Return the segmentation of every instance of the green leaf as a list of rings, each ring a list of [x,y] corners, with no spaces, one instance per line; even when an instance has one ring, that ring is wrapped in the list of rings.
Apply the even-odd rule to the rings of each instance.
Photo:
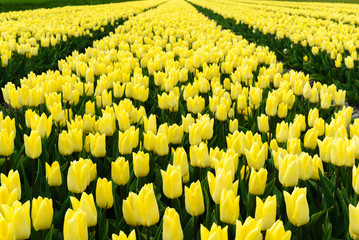
[[[52,240],[53,236],[54,229],[54,225],[52,225],[50,229],[46,235],[45,240]]]

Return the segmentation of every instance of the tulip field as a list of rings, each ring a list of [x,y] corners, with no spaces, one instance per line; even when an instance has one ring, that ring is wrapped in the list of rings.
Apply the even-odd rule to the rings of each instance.
[[[359,41],[357,6],[331,3],[302,3],[262,1],[164,0],[146,0],[124,3],[0,13],[1,96],[0,101],[0,239],[77,239],[121,240],[232,239],[238,240],[267,239],[359,239],[359,164],[359,120],[352,118],[353,108],[346,105],[346,100],[356,104],[355,92],[359,71],[357,57]],[[29,73],[24,76],[16,75],[24,65]],[[56,55],[50,62],[47,56]]]

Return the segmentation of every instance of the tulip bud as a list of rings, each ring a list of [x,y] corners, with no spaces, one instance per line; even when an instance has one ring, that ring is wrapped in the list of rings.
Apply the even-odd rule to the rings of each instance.
[[[159,221],[159,211],[157,201],[154,194],[152,182],[151,184],[147,184],[143,186],[138,195],[135,199],[135,215],[138,222],[141,225],[149,227],[155,224]]]
[[[105,134],[99,134],[98,132],[94,135],[90,133],[90,141],[89,145],[91,152],[91,154],[95,157],[99,158],[100,157],[104,157],[106,154],[106,138]]]
[[[261,240],[262,238],[261,230],[262,228],[262,219],[258,220],[258,221],[251,217],[247,217],[247,218],[243,224],[238,219],[236,222],[236,235],[235,240],[250,240],[252,239],[257,240]]]
[[[37,199],[33,198],[32,202],[32,206],[31,213],[33,226],[36,231],[48,229],[51,227],[54,212],[53,210],[53,206],[52,199],[51,199],[39,197]]]
[[[294,225],[298,227],[299,227],[309,222],[309,209],[307,200],[306,195],[307,189],[305,188],[298,188],[296,186],[294,190],[291,195],[287,192],[285,190],[283,194],[284,196],[286,206],[286,210],[289,221]]]
[[[257,173],[253,167],[251,170],[251,174],[249,180],[249,193],[253,195],[262,195],[264,192],[266,184],[267,178],[267,174],[268,174],[266,169],[262,168],[261,168]]]
[[[1,173],[1,184],[6,186],[7,188],[10,193],[14,190],[18,191],[17,192],[17,200],[20,200],[21,198],[21,185],[20,178],[18,170],[14,171],[11,169],[8,174],[8,176],[5,176],[7,175]]]
[[[200,125],[196,124],[192,124],[189,128],[189,139],[190,145],[199,145],[201,142],[202,141],[201,136],[201,129]]]
[[[112,207],[113,203],[112,183],[112,181],[109,181],[105,178],[99,178],[97,179],[96,190],[96,201],[97,205],[101,208],[106,208],[108,209]]]
[[[120,231],[119,235],[113,234],[112,235],[112,240],[136,240],[136,234],[135,230],[132,230],[130,234],[129,234],[127,238],[126,234],[122,231]]]
[[[152,131],[154,135],[155,134],[157,133],[157,129],[156,116],[153,114],[151,114],[148,119],[146,116],[144,119],[144,128],[146,133],[148,133],[148,131]]]
[[[111,173],[112,179],[114,182],[116,184],[122,186],[120,185],[125,185],[128,183],[130,175],[129,169],[129,165],[128,161],[126,161],[124,157],[118,157],[115,162],[112,162],[111,165]]]
[[[311,149],[315,149],[317,145],[317,143],[318,133],[316,129],[312,128],[307,131],[304,137],[304,147]]]
[[[297,159],[298,163],[299,175],[299,179],[304,180],[309,180],[313,175],[313,162],[312,158],[308,153],[302,152]]]
[[[23,204],[18,201],[15,201],[11,206],[5,205],[0,205],[0,218],[5,218],[5,220],[13,225],[16,238],[17,239],[27,239],[30,237],[31,231],[30,205],[30,201],[28,201]],[[0,234],[4,233],[3,232],[2,230]]]
[[[232,133],[237,130],[238,130],[238,119],[232,119],[234,120],[230,120],[229,129],[230,133]]]
[[[308,116],[308,125],[309,127],[313,127],[314,126],[315,120],[319,118],[319,112],[317,108],[313,108],[315,109],[310,109]]]
[[[207,146],[205,143],[201,142],[199,146],[190,146],[190,162],[191,166],[196,167],[206,168],[206,167],[210,166],[210,159]]]
[[[223,189],[221,196],[220,203],[220,220],[225,223],[230,224],[235,224],[235,223],[239,216],[239,203],[240,197],[238,196],[236,197],[233,191],[234,190],[231,190]]]
[[[56,161],[54,161],[51,166],[47,163],[45,163],[46,173],[46,178],[49,186],[60,186],[62,183],[62,178],[59,163]]]
[[[70,192],[77,193],[82,193],[90,183],[90,169],[88,164],[87,164],[83,161],[72,161],[68,170],[67,179],[67,183],[68,189]]]
[[[135,193],[131,192],[130,192],[128,197],[124,200],[123,201],[122,209],[124,217],[125,220],[128,225],[135,226],[139,225],[137,218],[137,217],[135,214],[135,208],[136,200],[138,197]]]
[[[137,152],[139,153],[133,153],[133,167],[136,177],[144,177],[148,175],[150,169],[149,162],[149,154],[141,151]]]
[[[262,221],[262,230],[266,230],[270,228],[271,228],[275,221],[276,217],[276,211],[277,205],[276,196],[275,195],[267,197],[264,203],[262,201],[259,197],[256,197],[256,204],[255,219],[258,221],[260,218]]]
[[[88,230],[86,214],[83,210],[79,209],[76,211],[71,210],[73,209],[68,209],[65,214],[63,232],[64,236],[64,240],[69,240],[73,239],[82,240],[87,240],[88,238]]]
[[[168,154],[169,150],[168,144],[168,140],[166,134],[162,133],[161,133],[156,136],[155,137],[155,153],[160,156],[163,156]]]
[[[70,197],[71,202],[73,210],[76,211],[79,209],[80,209],[86,213],[87,225],[89,227],[96,226],[97,222],[97,211],[95,205],[94,199],[92,194],[89,194],[89,195],[85,192],[83,192],[81,196],[80,202],[77,198],[73,197]]]
[[[224,240],[228,240],[228,226],[226,226],[223,228],[222,228],[214,223],[213,222],[211,229],[209,230],[201,224],[200,231],[201,240],[208,240],[217,239]]]
[[[10,133],[5,129],[1,129],[0,132],[0,156],[10,156],[14,151],[14,147],[15,131],[11,131]]]
[[[41,154],[42,150],[41,138],[38,132],[36,131],[31,131],[30,137],[29,135],[28,137],[25,133],[24,136],[25,152],[27,156],[33,159],[34,159],[38,158]]]
[[[186,185],[185,188],[185,205],[187,213],[191,215],[192,216],[198,216],[204,213],[205,208],[204,205],[203,195],[201,186],[199,181],[196,182],[191,184],[189,189]]]
[[[335,105],[338,106],[344,106],[345,101],[346,91],[344,90],[339,90],[335,95]]]
[[[180,220],[179,214],[177,213],[175,209],[167,207],[164,214],[163,221],[163,240],[182,240],[183,238],[183,233],[181,225]]]
[[[292,138],[287,141],[287,150],[289,154],[298,155],[302,152],[301,146],[301,142],[300,139],[294,138]]]
[[[344,60],[345,61],[345,65],[347,69],[353,69],[354,67],[354,62],[351,56],[347,56]]]
[[[262,133],[267,133],[269,131],[269,127],[268,116],[263,114],[262,115],[257,117],[257,122],[259,131]]]
[[[282,122],[277,124],[276,129],[276,138],[279,143],[284,143],[288,138],[288,123],[285,123],[284,121]]]
[[[2,184],[0,187],[0,205],[3,204],[10,206],[17,200],[17,189],[12,189],[14,190],[10,191],[9,190],[5,184]]]
[[[7,222],[1,215],[0,217],[0,227],[1,231],[0,236],[1,239],[7,239],[11,240],[16,239],[16,237],[14,227],[12,223],[11,222]]]
[[[182,142],[183,134],[183,125],[179,126],[176,124],[172,124],[174,125],[169,126],[168,131],[168,135],[169,141],[173,144],[180,144]]]
[[[182,124],[184,132],[188,133],[189,131],[190,126],[193,124],[194,124],[194,119],[191,114],[188,113],[185,118],[182,114]]]
[[[216,177],[210,172],[208,172],[207,176],[209,187],[210,193],[214,202],[218,205],[220,203],[220,199],[223,189],[227,189],[228,190],[232,189],[236,196],[238,188],[238,180],[234,183],[232,183],[232,176],[230,172],[227,172],[223,169],[218,169],[216,172]]]
[[[275,116],[277,113],[277,109],[278,103],[277,99],[273,96],[269,96],[267,99],[266,104],[266,114],[269,116]]]
[[[178,147],[175,151],[172,147],[173,161],[173,166],[178,167],[181,169],[181,175],[182,177],[186,176],[189,172],[188,161],[187,154],[183,147]]]
[[[168,165],[167,170],[168,171],[165,171],[161,170],[162,179],[163,185],[163,191],[166,197],[172,199],[179,198],[182,194],[182,180],[180,168],[172,166],[173,165]]]
[[[272,226],[270,229],[267,229],[266,234],[265,240],[290,240],[291,238],[291,230],[285,231],[283,223],[281,220],[277,220]]]
[[[289,154],[284,157],[284,159],[280,158],[278,158],[279,171],[278,176],[279,176],[279,180],[283,186],[287,187],[292,186],[296,186],[298,182],[299,176],[299,172],[297,159],[296,155],[291,155]]]
[[[156,137],[151,131],[147,133],[143,133],[143,140],[144,138],[143,142],[144,148],[148,151],[153,151],[155,148],[155,137]]]
[[[321,99],[321,108],[324,109],[329,109],[331,105],[331,99],[332,97],[330,93],[325,93],[323,97]]]
[[[249,167],[253,168],[256,170],[258,170],[264,166],[267,157],[268,149],[268,145],[266,141],[263,145],[263,146],[260,147],[259,144],[258,144],[254,142],[249,150],[246,148],[244,148],[244,151]]]

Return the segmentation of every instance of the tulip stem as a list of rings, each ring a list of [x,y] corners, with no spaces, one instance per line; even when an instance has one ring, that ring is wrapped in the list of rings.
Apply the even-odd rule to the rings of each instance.
[[[136,239],[140,239],[138,240],[142,239],[140,238],[139,227],[137,226],[135,226]]]
[[[147,240],[150,240],[150,229],[151,228],[147,227]]]
[[[44,239],[43,238],[43,230],[40,230],[39,234],[40,232],[40,240]]]
[[[301,237],[302,233],[301,229],[302,230],[301,226],[300,228],[299,226],[297,229],[297,239],[299,240],[303,239]]]
[[[193,227],[193,240],[196,240],[197,238],[197,217],[196,216],[192,217],[194,218]]]
[[[34,189],[35,175],[35,159],[32,159],[32,186]]]
[[[9,170],[8,162],[10,159],[10,157],[9,157],[5,159],[5,166],[6,174],[8,174]]]
[[[335,185],[334,198],[334,202],[336,202],[337,195],[337,191],[339,176],[338,178],[339,172],[339,168],[341,167],[337,166],[336,173],[336,180]]]

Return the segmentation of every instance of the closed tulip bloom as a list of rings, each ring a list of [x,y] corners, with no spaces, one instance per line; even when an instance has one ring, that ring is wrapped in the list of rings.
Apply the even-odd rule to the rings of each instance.
[[[291,154],[295,155],[295,154],[299,155],[302,151],[301,147],[301,143],[300,139],[294,138],[292,138],[287,141],[287,150],[289,154]]]
[[[91,101],[87,101],[85,105],[85,113],[91,115],[92,117],[95,113],[95,103]]]
[[[9,192],[11,192],[16,189],[17,193],[17,200],[20,200],[21,198],[21,185],[20,178],[18,170],[14,171],[11,169],[8,174],[8,176],[5,176],[7,175],[1,173],[1,185],[5,185],[7,188]]]
[[[311,156],[308,153],[302,152],[297,159],[298,163],[299,173],[299,179],[304,180],[308,180],[312,178],[313,174],[313,160]]]
[[[262,133],[267,133],[269,131],[269,127],[268,116],[263,114],[262,115],[257,117],[257,122],[259,131]]]
[[[189,188],[185,185],[185,206],[187,213],[191,215],[192,216],[198,216],[204,213],[205,208],[204,206],[204,202],[202,190],[199,180],[197,180],[197,182],[191,184]]]
[[[272,226],[275,222],[276,216],[276,211],[277,205],[276,196],[274,195],[272,196],[268,196],[263,204],[263,201],[258,197],[256,197],[256,204],[255,219],[258,221],[260,218],[262,221],[262,230],[266,230],[272,227]]]
[[[11,222],[7,222],[1,215],[0,217],[0,239],[9,240],[15,240],[16,238],[14,227],[12,223]]]
[[[318,136],[322,136],[324,133],[325,127],[325,123],[324,119],[320,118],[319,118],[317,119],[316,119],[314,123],[314,127],[313,128],[318,132]]]
[[[163,133],[159,133],[155,138],[155,153],[160,156],[163,156],[168,154],[169,150],[169,146],[167,136]]]
[[[0,205],[3,204],[11,206],[17,199],[17,189],[14,189],[11,191],[10,192],[6,185],[2,184],[0,187]]]
[[[51,199],[39,197],[37,199],[33,198],[32,203],[31,215],[32,219],[33,226],[36,231],[48,229],[51,227],[54,212],[53,210],[53,206],[52,199]]]
[[[223,189],[221,196],[220,203],[220,220],[224,223],[231,224],[235,224],[239,216],[239,203],[240,197],[235,195],[233,191],[234,190],[231,190]]]
[[[356,207],[350,204],[349,205],[349,230],[350,236],[354,239],[358,239],[359,237],[359,229],[358,225],[359,219],[359,205],[356,206]]]
[[[234,119],[232,120],[232,119],[230,120],[229,129],[230,133],[232,133],[237,130],[238,130],[238,124],[239,126],[238,121],[238,119]]]
[[[258,108],[262,100],[262,97],[263,89],[262,89],[255,87],[251,87],[249,93],[249,102],[250,106],[252,106],[256,109]],[[266,114],[270,116],[268,113]]]
[[[244,151],[249,167],[253,168],[256,170],[258,170],[264,166],[267,156],[268,149],[268,145],[266,141],[261,147],[256,143],[254,141],[249,151],[246,147],[244,150]]]
[[[73,210],[76,211],[79,209],[80,209],[86,213],[87,225],[89,227],[96,226],[97,222],[97,212],[95,204],[93,195],[92,194],[88,194],[85,192],[83,192],[81,196],[80,202],[77,198],[73,197],[70,197],[71,202]]]
[[[357,168],[354,164],[352,172],[352,186],[354,190],[357,193],[355,194],[359,194],[359,168]]]
[[[83,148],[83,130],[81,129],[73,129],[69,131],[69,134],[71,139],[73,150],[73,152],[81,152]]]
[[[312,109],[310,109],[308,116],[308,126],[310,127],[314,127],[315,120],[319,118],[319,110],[316,108]]]
[[[190,162],[191,166],[196,167],[206,168],[206,167],[210,166],[210,159],[207,146],[205,143],[201,142],[199,146],[191,146],[190,149]]]
[[[24,136],[25,152],[28,157],[34,159],[38,158],[41,154],[42,150],[41,138],[38,132],[36,131],[31,131],[30,137],[29,135],[28,137],[25,133]]]
[[[113,205],[113,200],[112,185],[112,181],[109,181],[105,178],[99,178],[97,179],[96,190],[96,201],[97,205],[101,208],[106,208],[108,209],[112,207]]]
[[[143,140],[144,138],[143,142],[144,148],[148,151],[153,151],[155,148],[155,138],[156,136],[151,131],[147,133],[143,133]]]
[[[183,134],[183,125],[179,126],[176,124],[172,124],[174,125],[169,126],[168,130],[169,140],[172,144],[180,144],[182,142]]]
[[[331,163],[337,166],[344,166],[342,165],[349,166],[353,166],[355,162],[355,151],[353,147],[349,145],[348,141],[345,141],[341,138],[334,140],[332,145],[331,148]]]
[[[124,218],[127,224],[132,226],[136,226],[139,225],[135,213],[135,202],[138,196],[135,193],[131,192],[130,192],[128,197],[124,200],[123,201],[122,209]]]
[[[48,163],[45,163],[46,173],[46,178],[49,186],[60,186],[62,183],[62,178],[60,168],[58,161],[55,161],[51,164],[53,165],[49,165]]]
[[[12,223],[14,230],[16,238],[17,239],[27,239],[30,237],[31,231],[30,205],[30,201],[28,201],[23,204],[18,201],[15,201],[11,206],[5,205],[1,205],[0,208],[0,215],[2,215],[8,223]]]
[[[226,226],[223,228],[222,228],[214,223],[213,222],[211,229],[209,230],[201,224],[200,231],[201,240],[210,240],[214,239],[219,240],[228,240],[228,226]]]
[[[323,97],[321,99],[321,108],[324,109],[329,109],[331,105],[331,98],[332,98],[330,93],[325,93]]]
[[[278,110],[277,114],[279,118],[284,118],[286,117],[288,112],[288,108],[287,104],[283,103],[280,103],[278,106]]]
[[[133,153],[133,167],[136,177],[144,177],[148,175],[150,169],[149,162],[149,154],[141,151],[137,152],[139,153]]]
[[[276,138],[279,143],[284,143],[288,138],[288,123],[287,123],[283,121],[283,122],[277,124],[276,129]]]
[[[266,107],[265,112],[266,110],[266,115],[271,116],[275,116],[277,113],[278,100],[273,96],[269,96],[267,99],[266,103]]]
[[[155,224],[159,221],[159,211],[157,201],[154,194],[152,182],[151,184],[147,184],[143,186],[139,193],[137,198],[135,198],[135,215],[137,220],[140,225],[149,227]]]
[[[81,240],[87,240],[88,238],[88,230],[86,214],[83,210],[79,209],[75,211],[71,209],[67,209],[64,220],[64,225],[63,230],[64,240],[70,240],[74,239]]]
[[[281,220],[277,220],[272,226],[270,229],[267,229],[266,234],[265,240],[290,240],[291,238],[291,230],[285,231],[283,223]]]
[[[185,118],[182,114],[182,124],[184,132],[188,133],[189,131],[189,127],[193,124],[194,124],[195,121],[191,114],[188,113]]]
[[[218,105],[215,114],[216,119],[220,121],[226,121],[227,119],[227,110],[226,105],[221,103],[221,104]]]
[[[31,123],[31,129],[33,130],[37,130],[41,138],[44,138],[45,134],[47,138],[50,136],[52,127],[52,121],[53,117],[51,116],[49,117],[48,118],[44,112],[41,116],[39,116],[35,114],[35,116],[32,122]]]
[[[322,161],[318,155],[317,154],[315,155],[314,156],[312,160],[313,168],[313,172],[312,179],[317,180],[321,179],[320,178],[319,173],[319,171],[321,171],[323,176],[324,174],[323,164]]]
[[[179,215],[174,208],[167,207],[164,214],[163,219],[163,240],[182,240],[183,238],[183,233],[182,229]]]
[[[173,161],[173,166],[178,167],[181,169],[181,175],[182,177],[186,176],[189,172],[188,159],[187,154],[183,147],[178,147],[175,151],[172,147]]]
[[[308,81],[307,83],[304,84],[303,93],[303,97],[306,99],[310,99],[312,95],[312,90],[310,85]]]
[[[146,134],[148,131],[152,131],[155,135],[157,132],[157,128],[156,115],[152,114],[148,117],[150,118],[145,117],[144,120],[144,127]]]
[[[205,106],[205,99],[199,96],[195,96],[194,98],[191,97],[187,99],[187,110],[192,113],[197,114],[202,112]]]
[[[179,198],[182,194],[182,179],[181,172],[179,167],[175,167],[171,165],[168,165],[167,170],[168,171],[165,171],[161,170],[162,179],[163,185],[163,191],[166,197],[172,199]]]
[[[192,124],[189,128],[189,141],[190,145],[198,145],[202,142],[201,135],[201,129],[200,125],[196,124]]]
[[[306,133],[304,137],[304,147],[311,149],[315,149],[317,145],[318,131],[314,128],[310,128]]]
[[[345,65],[347,69],[353,69],[354,67],[354,62],[352,57],[351,56],[347,56],[344,60],[345,61]]]
[[[338,91],[335,95],[335,105],[338,106],[344,106],[346,94],[346,91],[344,90],[338,90]]]
[[[129,169],[129,165],[128,161],[126,161],[124,157],[118,157],[115,162],[111,162],[111,173],[112,179],[114,182],[116,184],[122,186],[120,185],[125,185],[128,183],[130,175]]]
[[[135,230],[132,230],[130,234],[127,236],[122,230],[117,236],[116,234],[112,234],[112,240],[136,240],[136,234]]]
[[[264,192],[266,184],[267,178],[267,174],[268,174],[266,169],[262,168],[257,172],[256,172],[254,168],[252,168],[251,173],[249,180],[249,193],[253,195],[262,195]]]
[[[94,135],[90,134],[90,141],[89,145],[91,152],[91,154],[95,157],[104,157],[106,154],[106,136],[105,134],[101,134],[97,133]]]
[[[318,143],[320,157],[322,161],[329,163],[331,162],[331,147],[334,140],[332,137],[325,137],[323,141],[317,139],[317,145]]]
[[[220,199],[223,189],[228,189],[226,190],[232,189],[236,196],[238,188],[238,180],[234,183],[232,183],[232,177],[230,172],[227,172],[223,169],[218,169],[216,172],[216,177],[210,172],[208,172],[207,176],[209,187],[210,193],[214,202],[218,205],[220,203]]]
[[[88,164],[87,164],[83,161],[72,161],[68,170],[67,179],[67,183],[68,189],[70,192],[77,193],[82,193],[90,183],[90,169]]]
[[[299,178],[299,169],[298,165],[297,156],[288,154],[283,158],[285,159],[279,158],[278,159],[279,170],[278,177],[279,175],[279,180],[283,186],[288,187],[297,185]]]
[[[249,216],[242,225],[241,221],[237,220],[236,225],[236,235],[235,240],[261,240],[262,238],[261,230],[262,228],[262,220],[257,220]]]
[[[291,195],[287,192],[285,190],[283,194],[284,196],[286,206],[286,210],[289,221],[294,225],[298,227],[299,227],[309,222],[309,209],[306,195],[307,189],[305,188],[298,188],[296,186],[294,190]]]
[[[71,155],[73,152],[73,145],[72,141],[73,139],[70,133],[66,132],[67,131],[63,131],[59,134],[58,141],[58,145],[59,151],[61,155],[66,156]]]
[[[204,140],[208,140],[212,139],[214,132],[214,118],[210,119],[208,116],[208,118],[204,118],[204,119],[200,124],[201,134],[201,138]]]
[[[92,160],[90,159],[82,159],[81,156],[79,161],[82,162],[83,160],[84,164],[87,164],[90,171],[90,182],[94,181],[97,175],[97,164],[92,162]]]
[[[11,131],[10,133],[5,129],[1,129],[0,134],[0,156],[10,156],[14,151],[14,147],[15,131]]]

